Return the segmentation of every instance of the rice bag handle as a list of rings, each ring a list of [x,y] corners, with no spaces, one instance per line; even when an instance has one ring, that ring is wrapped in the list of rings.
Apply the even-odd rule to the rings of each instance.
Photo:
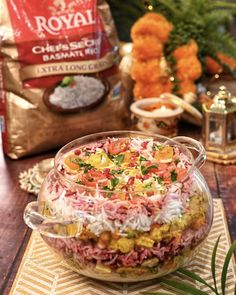
[[[198,141],[189,137],[182,136],[178,136],[171,139],[183,145],[191,151],[193,155],[194,160],[193,165],[199,169],[204,163],[206,159],[206,154],[205,149],[202,144]],[[193,154],[194,151],[196,155]]]
[[[26,207],[24,211],[24,215],[23,217],[25,222],[32,230],[36,230],[41,234],[48,237],[53,238],[70,238],[77,237],[80,235],[82,227],[80,222],[77,220],[59,220],[55,218],[50,218],[46,217],[41,214],[40,214],[38,209],[39,205],[37,201],[33,201],[35,202],[30,202]]]

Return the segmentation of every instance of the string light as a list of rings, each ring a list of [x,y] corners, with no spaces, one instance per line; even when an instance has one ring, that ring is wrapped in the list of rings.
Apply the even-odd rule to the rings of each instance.
[[[151,3],[151,1],[143,0],[145,1],[142,1],[146,10],[151,11],[155,8],[154,7]]]

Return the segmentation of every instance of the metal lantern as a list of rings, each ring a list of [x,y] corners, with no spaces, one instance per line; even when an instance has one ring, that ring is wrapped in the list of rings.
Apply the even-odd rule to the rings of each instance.
[[[214,97],[212,105],[203,104],[204,126],[203,124],[203,139],[205,146],[207,154],[208,159],[218,163],[227,164],[236,163],[236,99],[231,97],[231,93],[227,90],[225,86],[221,86],[218,93]]]

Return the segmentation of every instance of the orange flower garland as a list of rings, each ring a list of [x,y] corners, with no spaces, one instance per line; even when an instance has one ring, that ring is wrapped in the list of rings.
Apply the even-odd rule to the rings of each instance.
[[[206,72],[210,74],[219,74],[223,72],[223,70],[222,66],[215,61],[215,60],[208,56],[206,58]]]
[[[192,92],[192,93],[196,93],[196,90],[197,88],[194,82],[195,81],[188,80],[184,80],[179,83],[180,87],[179,91],[177,92],[181,95],[185,95],[184,94]]]
[[[165,92],[172,92],[173,84],[170,79],[170,74],[168,71],[168,65],[162,63],[164,56],[164,47],[174,26],[162,15],[157,13],[147,13],[134,24],[131,30],[131,35],[133,43],[133,51],[132,49],[133,63],[131,73],[132,78],[135,80],[136,84],[134,88],[134,95],[135,99],[139,99],[147,97],[156,97]],[[173,57],[176,61],[175,72],[175,76],[178,80],[179,89],[178,93],[183,95],[189,92],[196,92],[196,86],[194,82],[201,76],[202,72],[201,64],[197,57],[198,51],[198,45],[193,39],[190,42],[176,49],[173,53]]]
[[[219,59],[224,63],[232,68],[234,68],[235,70],[236,66],[236,60],[233,58],[226,55],[222,53],[219,53],[218,56]]]
[[[133,48],[132,52],[133,60],[133,64],[131,72],[131,76],[136,82],[134,89],[134,93],[135,99],[139,99],[147,97],[158,97],[164,92],[170,92],[172,88],[169,75],[168,75],[163,67],[161,60],[164,55],[163,51],[164,45],[168,40],[169,34],[174,26],[171,23],[167,21],[165,17],[160,14],[154,13],[147,13],[144,17],[140,18],[133,26],[131,31],[131,35],[133,42]]]
[[[201,64],[197,57],[195,56],[191,56],[177,60],[176,69],[176,76],[181,80],[189,80],[194,81],[198,79],[201,75],[202,71]]]
[[[206,59],[206,69],[207,73],[212,74],[219,74],[223,72],[223,67],[213,59],[211,57],[207,56]],[[221,61],[223,63],[227,65],[233,69],[236,69],[236,60],[231,57],[228,56],[222,53],[218,53],[217,56]]]
[[[150,36],[146,35],[148,36],[139,36],[135,41],[133,44],[133,48],[132,53],[133,57],[138,60],[147,60],[155,58],[157,59],[161,57],[163,54],[163,44],[154,36]]]
[[[164,83],[158,82],[160,83],[148,83],[136,82],[135,86],[134,87],[134,96],[136,100],[144,98],[153,97],[159,97],[162,93],[167,92],[171,92],[167,90],[169,86],[168,83]]]
[[[196,86],[194,82],[195,81],[201,76],[202,72],[202,67],[200,62],[197,57],[198,52],[198,48],[197,43],[193,40],[192,39],[189,43],[178,48],[173,52],[173,57],[175,58],[176,62],[176,77],[180,80],[179,85],[180,88],[178,92],[182,95],[191,92],[195,93],[196,91]]]
[[[162,74],[163,74],[161,69],[160,62],[158,59],[149,59],[151,60],[143,61],[137,60],[133,65],[131,70],[131,74],[132,78],[136,81],[141,81],[139,82],[146,83],[148,80],[148,82],[153,83],[157,82],[162,78]]]
[[[131,37],[134,41],[135,40],[140,37],[147,36],[155,36],[161,43],[165,43],[169,40],[168,39],[169,34],[173,27],[171,23],[170,23],[163,17],[159,19],[155,19],[153,18],[153,14],[151,14],[151,19],[149,13],[147,13],[144,17],[140,18],[133,26],[131,30]]]
[[[196,56],[198,52],[198,47],[197,43],[193,40],[190,41],[190,42],[182,46],[177,48],[173,53],[173,57],[177,60],[185,58],[191,56]]]

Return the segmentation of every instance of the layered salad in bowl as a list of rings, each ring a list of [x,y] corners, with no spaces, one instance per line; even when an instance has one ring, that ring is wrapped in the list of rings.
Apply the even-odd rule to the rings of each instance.
[[[204,160],[204,150],[199,142],[182,136],[172,140],[161,136],[152,136],[137,132],[108,132],[87,136],[71,142],[59,151],[55,159],[55,166],[46,179],[39,195],[38,202],[29,203],[25,211],[25,221],[32,228],[38,230],[46,243],[66,261],[68,265],[81,274],[98,279],[111,281],[126,282],[151,279],[168,273],[189,262],[210,230],[212,219],[212,206],[210,193],[204,180],[198,169]]]

